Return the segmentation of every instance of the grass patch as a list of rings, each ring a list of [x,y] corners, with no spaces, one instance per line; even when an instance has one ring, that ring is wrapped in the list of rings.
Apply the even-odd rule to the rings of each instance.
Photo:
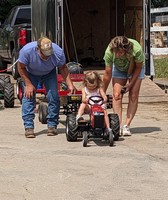
[[[168,80],[168,57],[164,57],[162,58],[154,58],[155,75],[155,78],[167,78]]]

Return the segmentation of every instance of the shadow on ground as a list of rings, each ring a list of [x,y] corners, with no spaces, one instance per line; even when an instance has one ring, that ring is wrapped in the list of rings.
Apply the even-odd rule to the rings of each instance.
[[[136,128],[131,128],[132,133],[136,134],[140,134],[151,133],[157,131],[162,131],[160,127],[138,127]]]

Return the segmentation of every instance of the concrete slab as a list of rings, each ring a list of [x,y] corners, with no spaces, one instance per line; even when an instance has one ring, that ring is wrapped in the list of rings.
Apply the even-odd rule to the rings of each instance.
[[[107,142],[103,141],[90,141],[87,148],[82,147],[82,142],[80,139],[76,142],[67,142],[65,134],[65,116],[61,114],[58,129],[59,135],[52,137],[47,137],[47,128],[45,124],[41,124],[38,120],[38,113],[35,114],[35,127],[36,139],[26,139],[24,136],[24,130],[21,118],[21,105],[17,99],[14,108],[0,110],[0,199],[5,200],[71,200],[143,200],[167,200],[168,194],[168,136],[168,100],[163,91],[162,91],[148,79],[145,79],[142,85],[138,110],[132,124],[131,130],[133,133],[131,137],[122,137],[117,141],[113,147],[109,147]],[[126,112],[126,103],[124,103],[123,110],[124,115]],[[112,92],[110,88],[108,92]],[[113,112],[110,108],[109,112]]]

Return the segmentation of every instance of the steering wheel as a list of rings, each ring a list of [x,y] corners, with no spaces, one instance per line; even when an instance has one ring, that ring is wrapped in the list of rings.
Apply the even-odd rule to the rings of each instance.
[[[101,96],[91,96],[91,97],[89,97],[88,102],[89,105],[98,104],[98,105],[103,105],[104,102],[103,101],[104,99]],[[100,102],[101,102],[101,103]],[[100,104],[99,104],[100,103]]]

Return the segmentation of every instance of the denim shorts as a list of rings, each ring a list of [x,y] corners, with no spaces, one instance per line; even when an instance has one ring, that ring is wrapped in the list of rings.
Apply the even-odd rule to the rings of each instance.
[[[128,78],[127,72],[123,72],[119,70],[113,65],[112,72],[112,78],[116,78],[123,79],[132,78],[132,73]],[[138,77],[140,79],[144,79],[145,77],[145,67],[142,67],[142,69]]]

